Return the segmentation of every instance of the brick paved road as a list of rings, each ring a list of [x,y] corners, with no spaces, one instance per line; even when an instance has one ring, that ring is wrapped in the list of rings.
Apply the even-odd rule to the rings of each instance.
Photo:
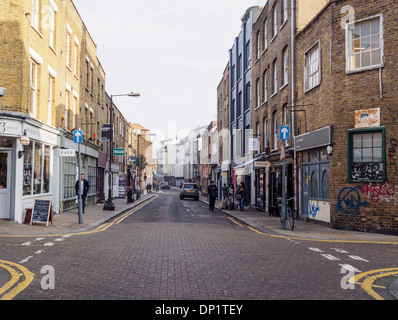
[[[211,212],[204,203],[191,200],[179,200],[175,191],[168,191],[155,198],[142,209],[133,213],[118,224],[114,224],[102,232],[65,237],[0,239],[1,259],[21,264],[36,275],[33,282],[14,299],[172,299],[237,300],[300,299],[373,299],[357,285],[354,290],[343,290],[340,283],[342,278],[341,265],[348,264],[362,271],[391,267],[396,267],[397,246],[347,244],[301,241],[272,237],[257,233],[245,226],[239,225],[218,211]],[[55,273],[55,290],[43,290],[40,285],[45,273],[41,274],[41,268],[46,265],[53,266]],[[0,274],[0,287],[10,279],[3,270]],[[382,291],[385,299],[391,298],[386,289]]]

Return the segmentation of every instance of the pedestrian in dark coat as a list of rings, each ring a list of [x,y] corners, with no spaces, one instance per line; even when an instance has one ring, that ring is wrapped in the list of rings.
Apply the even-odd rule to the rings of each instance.
[[[241,182],[240,185],[237,190],[236,193],[235,197],[239,202],[240,211],[243,211],[244,203],[246,196],[246,190],[245,186],[243,182]]]
[[[81,179],[77,181],[75,187],[76,195],[79,196],[79,184],[80,182],[81,191],[82,203],[83,211],[84,214],[85,210],[86,200],[89,190],[89,184],[87,180],[86,181],[85,176],[82,172],[81,177]]]
[[[218,194],[218,189],[214,182],[215,181],[211,181],[211,183],[208,187],[209,205],[209,210],[214,211],[215,202]]]

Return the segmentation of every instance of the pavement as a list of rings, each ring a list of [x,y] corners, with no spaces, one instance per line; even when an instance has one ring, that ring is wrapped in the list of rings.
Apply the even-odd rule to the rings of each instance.
[[[37,224],[19,224],[15,222],[0,220],[0,237],[15,236],[34,236],[38,235],[42,236],[58,234],[71,234],[85,232],[92,230],[96,228],[107,221],[132,209],[156,196],[155,192],[146,194],[141,194],[141,198],[133,203],[127,205],[127,199],[113,199],[112,201],[115,206],[115,211],[104,211],[103,208],[104,204],[100,203],[93,205],[87,206],[83,215],[82,224],[79,224],[78,210],[75,209],[67,211],[61,214],[57,214],[53,216],[53,223],[49,222],[48,226]]]
[[[398,244],[398,235],[389,235],[374,233],[368,233],[344,230],[339,230],[333,229],[328,226],[311,221],[295,220],[295,227],[293,231],[289,230],[282,230],[279,217],[269,216],[269,214],[264,212],[245,207],[243,211],[219,209],[220,201],[217,199],[215,208],[232,218],[239,223],[248,226],[257,232],[277,237],[284,237],[292,239],[302,239],[323,241],[389,243]],[[157,193],[141,194],[141,199],[128,205],[126,199],[114,199],[115,211],[104,211],[102,203],[96,205],[92,205],[87,207],[83,216],[83,223],[79,225],[77,209],[71,210],[61,214],[54,215],[53,220],[48,226],[38,225],[18,224],[14,222],[0,220],[0,237],[15,236],[34,236],[38,235],[45,236],[50,236],[56,234],[69,234],[85,232],[95,229],[100,225],[129,210],[152,199]],[[200,201],[207,203],[207,196],[201,196]]]

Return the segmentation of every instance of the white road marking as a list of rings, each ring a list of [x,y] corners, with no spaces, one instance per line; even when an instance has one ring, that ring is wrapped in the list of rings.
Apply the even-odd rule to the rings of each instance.
[[[361,257],[353,255],[349,255],[350,258],[357,261],[369,262],[369,261]]]
[[[322,256],[329,260],[334,261],[340,261],[340,259],[336,257],[332,256],[334,255],[328,254],[321,254],[321,256]]]

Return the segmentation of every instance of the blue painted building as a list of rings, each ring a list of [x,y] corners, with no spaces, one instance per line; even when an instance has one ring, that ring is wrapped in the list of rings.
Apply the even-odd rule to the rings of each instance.
[[[230,143],[231,175],[230,180],[236,188],[242,180],[248,191],[248,199],[247,203],[250,203],[252,186],[254,180],[252,176],[253,172],[252,167],[252,155],[249,149],[249,140],[252,136],[252,70],[252,26],[260,15],[262,8],[258,7],[251,7],[247,12],[243,21],[240,33],[235,39],[232,47],[229,52],[229,65],[230,69],[229,78],[229,115]]]

